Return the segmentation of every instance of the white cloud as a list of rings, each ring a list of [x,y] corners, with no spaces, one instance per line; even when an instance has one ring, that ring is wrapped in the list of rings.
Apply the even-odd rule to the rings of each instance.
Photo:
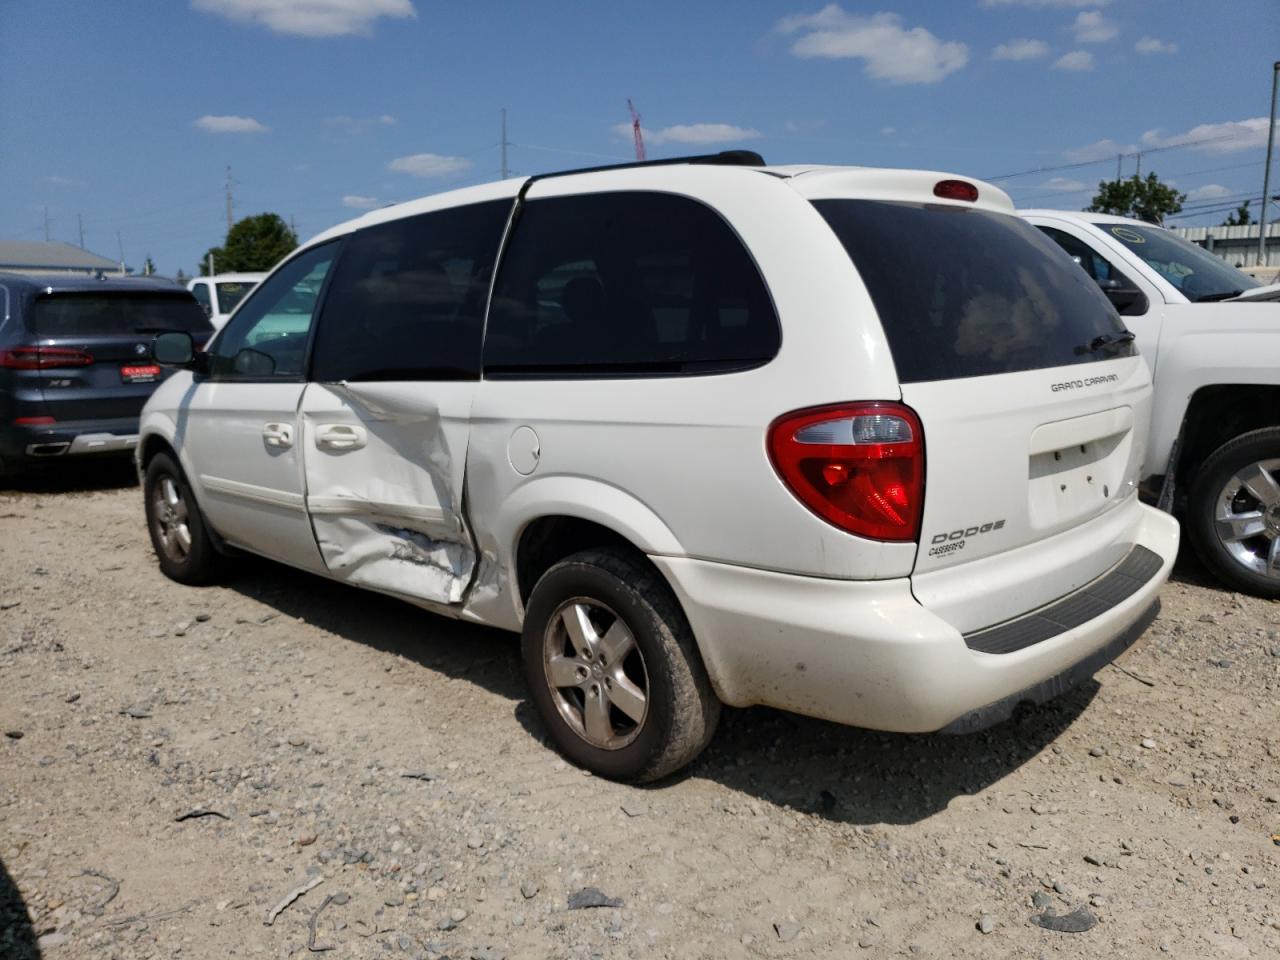
[[[324,123],[353,135],[362,133],[374,126],[395,126],[398,122],[397,117],[387,114],[377,116],[365,117],[354,117],[346,115],[331,116],[326,118]]]
[[[57,186],[82,186],[84,181],[59,175],[49,175],[44,178],[47,183]]]
[[[1179,49],[1177,43],[1165,41],[1149,36],[1144,36],[1135,43],[1135,51],[1143,55],[1157,54],[1175,54]]]
[[[641,128],[645,143],[649,145],[659,145],[671,143],[693,145],[711,145],[758,138],[762,135],[758,130],[721,123],[697,123],[675,125],[655,130]],[[614,132],[625,137],[632,137],[632,125],[627,123],[620,123],[613,127]]]
[[[371,34],[371,23],[382,17],[398,18],[417,17],[411,0],[190,0],[194,9],[224,17],[231,20],[261,25],[280,33],[308,37],[322,37]]]
[[[1085,146],[1066,150],[1063,155],[1068,160],[1074,162],[1086,162],[1104,159],[1113,159],[1119,154],[1130,154],[1136,152],[1137,146],[1133,144],[1123,144],[1111,139],[1104,139]]]
[[[888,137],[893,137],[897,133],[897,129],[891,126],[887,126],[880,129],[881,136]]]
[[[1092,71],[1094,64],[1094,60],[1092,52],[1076,50],[1065,54],[1056,60],[1052,66],[1056,69],[1079,72]]]
[[[379,205],[378,198],[356,195],[344,195],[341,202],[344,207],[356,209],[371,209]]]
[[[1047,181],[1039,185],[1037,189],[1066,193],[1083,191],[1090,188],[1090,186],[1079,180],[1054,176]]]
[[[1142,144],[1147,147],[1163,147],[1193,145],[1195,149],[1213,153],[1228,153],[1257,148],[1265,148],[1267,142],[1268,120],[1265,116],[1243,120],[1201,124],[1183,133],[1165,137],[1160,130],[1149,130],[1141,136]]]
[[[252,117],[245,117],[233,115],[205,115],[194,121],[194,126],[206,132],[219,134],[228,133],[266,133],[271,129]]]
[[[923,27],[903,28],[901,16],[891,13],[877,13],[868,17],[848,13],[836,4],[831,4],[816,13],[795,15],[783,18],[775,29],[785,35],[800,34],[791,46],[792,54],[803,59],[816,58],[837,59],[854,58],[862,60],[869,77],[895,84],[921,84],[938,82],[947,75],[964,67],[968,61],[968,48],[964,43],[943,41]]]
[[[394,172],[403,173],[426,178],[448,176],[464,171],[472,165],[466,158],[437,155],[432,153],[422,153],[394,159],[388,163],[388,169]]]
[[[1099,10],[1080,12],[1071,27],[1077,43],[1098,43],[1110,41],[1116,37],[1119,31],[1115,24],[1111,21],[1107,20]]]
[[[1190,201],[1212,200],[1231,195],[1234,191],[1220,184],[1208,184],[1201,187],[1190,190],[1187,195]]]
[[[1022,61],[1040,58],[1047,55],[1049,51],[1048,45],[1043,41],[1036,39],[1019,38],[997,45],[992,54],[992,59],[997,60]]]
[[[982,0],[980,6],[988,8],[993,8],[1013,6],[1020,6],[1034,8],[1063,7],[1068,8],[1091,7],[1096,8],[1106,6],[1111,0]]]

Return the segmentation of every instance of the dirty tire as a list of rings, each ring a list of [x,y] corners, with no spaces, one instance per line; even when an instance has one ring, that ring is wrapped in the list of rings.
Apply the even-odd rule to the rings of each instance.
[[[528,601],[522,636],[522,661],[531,699],[557,748],[571,761],[603,777],[624,782],[648,782],[664,777],[692,761],[712,739],[722,707],[711,687],[687,619],[667,583],[643,557],[611,548],[579,552],[555,564],[537,582]],[[629,630],[642,657],[648,690],[645,716],[626,744],[610,749],[594,746],[562,716],[550,683],[544,657],[549,629],[566,604],[582,600],[597,603],[616,615]]]
[[[1280,579],[1250,570],[1229,551],[1215,531],[1215,520],[1219,496],[1233,476],[1250,465],[1263,461],[1280,459],[1280,427],[1270,427],[1242,434],[1219,447],[1203,462],[1192,483],[1187,505],[1186,525],[1189,538],[1198,556],[1214,576],[1235,590],[1270,599],[1280,599]]]
[[[171,579],[189,585],[202,585],[213,581],[221,571],[221,557],[216,550],[194,496],[181,469],[168,453],[158,453],[149,461],[144,477],[144,503],[149,534],[162,572]],[[158,514],[157,494],[162,496],[167,484],[180,497],[185,510],[185,528],[189,537],[189,545],[180,556],[166,546],[162,532],[163,525]]]

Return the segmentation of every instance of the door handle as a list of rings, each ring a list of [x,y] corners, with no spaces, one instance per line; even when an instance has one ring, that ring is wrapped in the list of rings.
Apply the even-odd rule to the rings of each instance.
[[[321,449],[336,451],[343,451],[363,448],[367,442],[367,433],[364,427],[356,425],[342,424],[323,424],[316,427],[315,440],[316,446]]]
[[[273,422],[264,424],[262,432],[265,444],[270,447],[281,448],[290,448],[293,444],[293,431],[291,424]]]

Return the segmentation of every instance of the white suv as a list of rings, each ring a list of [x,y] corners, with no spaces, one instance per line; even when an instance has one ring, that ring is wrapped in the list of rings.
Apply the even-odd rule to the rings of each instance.
[[[1149,374],[1104,295],[994,187],[930,172],[824,167],[766,167],[755,154],[733,154],[496,182],[373,212],[315,237],[262,282],[203,354],[176,333],[156,338],[156,359],[191,370],[168,379],[145,409],[139,453],[150,530],[163,571],[184,583],[209,579],[228,548],[240,548],[456,617],[519,632],[530,694],[556,745],[575,762],[610,778],[651,781],[689,762],[710,740],[722,705],[764,704],[849,724],[905,732],[978,730],[1091,674],[1134,642],[1151,620],[1177,548],[1177,523],[1136,498],[1152,397]]]

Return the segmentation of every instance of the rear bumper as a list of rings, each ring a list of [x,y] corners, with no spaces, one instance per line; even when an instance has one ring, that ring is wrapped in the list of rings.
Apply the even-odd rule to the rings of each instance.
[[[11,425],[0,429],[0,458],[7,462],[34,462],[47,461],[57,457],[130,452],[137,446],[139,424],[138,417],[114,419],[59,423],[47,425]]]
[[[1158,595],[1177,553],[1178,527],[1174,518],[1142,506],[1131,541],[1159,557],[1159,568],[1129,594],[1087,620],[1032,644],[1002,654],[972,650],[959,630],[917,602],[908,579],[850,582],[789,575],[684,558],[653,557],[674,588],[691,623],[715,690],[724,702],[736,706],[762,704],[851,725],[902,732],[969,731],[1004,720],[1021,701],[1043,701],[1091,674],[1138,639],[1153,617]]]

